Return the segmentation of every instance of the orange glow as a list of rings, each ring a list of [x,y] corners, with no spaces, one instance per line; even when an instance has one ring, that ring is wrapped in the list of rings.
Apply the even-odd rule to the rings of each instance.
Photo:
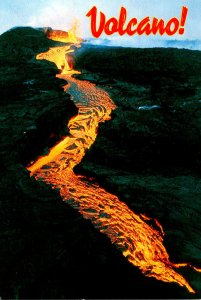
[[[82,41],[82,39],[78,37],[78,26],[79,28],[78,22],[79,21],[75,20],[73,25],[71,29],[67,32],[60,30],[54,30],[48,29],[46,32],[47,37],[52,40],[61,42],[66,43],[80,44]]]
[[[110,119],[111,111],[115,109],[115,105],[107,93],[90,82],[77,80],[70,75],[77,72],[73,70],[68,70],[68,65],[65,65],[64,72],[57,76],[64,79],[69,83],[64,88],[71,96],[71,98],[79,109],[78,115],[70,120],[68,126],[70,133],[66,138],[57,145],[51,149],[48,155],[41,157],[34,163],[27,168],[37,180],[42,180],[51,186],[60,190],[61,197],[70,205],[79,211],[85,219],[90,219],[96,228],[108,236],[113,244],[119,249],[129,262],[140,269],[142,273],[149,277],[153,277],[164,282],[173,282],[187,288],[190,293],[196,293],[185,278],[176,271],[177,267],[190,266],[187,264],[174,264],[169,260],[169,256],[163,244],[163,228],[156,219],[155,222],[159,230],[154,229],[145,222],[150,219],[143,215],[138,216],[114,195],[107,192],[96,183],[92,182],[83,176],[74,175],[73,168],[80,163],[86,152],[96,140],[98,124],[104,122]],[[38,55],[36,59],[46,59],[55,63],[60,70],[66,60],[66,53],[70,53],[71,49],[69,45],[63,47],[53,48],[46,52]]]
[[[70,46],[63,46],[61,47],[57,47],[51,48],[46,52],[39,54],[36,57],[36,59],[41,60],[45,59],[55,63],[58,69],[61,70],[61,74],[68,73],[68,71],[71,71],[71,67],[68,64],[66,57],[66,56],[73,51],[70,50]]]
[[[71,74],[80,73],[75,71],[72,72],[73,68],[73,57],[72,53],[75,51],[71,49],[71,44],[73,44],[77,47],[80,47],[80,43],[82,42],[82,39],[77,37],[76,33],[77,31],[77,22],[75,21],[73,25],[72,29],[67,32],[59,30],[52,30],[48,29],[46,32],[47,37],[55,41],[68,43],[67,44],[69,45],[54,47],[50,48],[49,50],[43,53],[38,54],[35,59],[42,60],[47,60],[52,62],[56,64],[57,68],[61,71],[61,74]]]

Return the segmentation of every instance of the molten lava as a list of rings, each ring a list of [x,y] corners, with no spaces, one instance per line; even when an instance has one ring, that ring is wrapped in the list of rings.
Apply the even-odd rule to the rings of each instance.
[[[73,54],[74,50],[71,49],[71,44],[75,45],[76,47],[80,47],[80,43],[83,42],[81,38],[77,37],[77,22],[74,22],[72,29],[67,32],[59,30],[56,30],[48,29],[45,31],[48,38],[53,40],[55,41],[67,43],[67,45],[50,48],[47,52],[41,53],[36,56],[36,59],[43,60],[47,60],[55,63],[57,67],[61,72],[61,74],[70,74],[72,69],[74,74],[79,72],[74,71],[73,68],[73,62],[74,64],[72,52]]]
[[[61,197],[68,203],[82,214],[84,218],[91,220],[95,227],[108,236],[118,249],[120,249],[129,262],[138,267],[146,276],[151,277],[167,282],[173,282],[187,288],[190,292],[194,293],[194,291],[185,278],[176,271],[177,268],[184,265],[176,265],[170,262],[168,254],[163,244],[163,231],[162,227],[156,219],[155,221],[160,230],[154,229],[146,223],[147,217],[143,215],[139,216],[129,209],[127,205],[119,200],[116,196],[109,193],[102,188],[96,183],[92,183],[84,177],[75,175],[73,169],[82,159],[86,152],[95,141],[97,134],[98,124],[110,119],[111,111],[115,109],[115,106],[108,94],[94,84],[87,81],[80,81],[70,75],[77,73],[69,67],[66,58],[72,51],[69,46],[51,48],[48,52],[37,55],[37,59],[46,59],[55,63],[62,73],[59,77],[67,80],[68,84],[65,88],[71,96],[71,98],[79,109],[78,115],[70,120],[68,126],[70,133],[66,138],[57,145],[51,149],[48,155],[41,157],[34,163],[27,168],[36,179],[41,179],[51,186],[60,190]],[[57,35],[56,31],[52,36]]]
[[[78,28],[78,22],[79,21],[75,20],[73,25],[71,29],[67,32],[60,30],[53,30],[49,28],[46,31],[46,36],[50,39],[56,41],[67,43],[80,44],[82,41],[82,39],[78,37],[78,32],[77,34]]]

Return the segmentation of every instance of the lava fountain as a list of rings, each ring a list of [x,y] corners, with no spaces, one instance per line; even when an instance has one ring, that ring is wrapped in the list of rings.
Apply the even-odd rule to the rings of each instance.
[[[74,34],[66,34],[56,31],[48,34],[49,38],[56,40],[68,42],[70,44],[62,46],[51,48],[46,52],[37,55],[37,59],[45,59],[54,62],[61,72],[58,77],[65,79],[68,83],[65,87],[79,110],[77,116],[72,118],[68,123],[69,135],[59,143],[51,149],[48,155],[39,158],[33,163],[26,167],[37,180],[41,180],[51,185],[53,189],[59,189],[61,197],[70,205],[79,211],[85,219],[90,219],[94,226],[109,237],[112,243],[119,249],[129,262],[140,269],[145,276],[152,277],[165,282],[175,283],[187,288],[190,293],[196,293],[190,285],[184,277],[175,270],[179,267],[191,266],[187,264],[174,264],[169,260],[169,256],[163,244],[163,232],[162,227],[156,219],[155,221],[158,226],[158,230],[153,228],[146,223],[147,217],[135,213],[124,203],[119,200],[117,196],[109,193],[96,183],[92,182],[84,176],[75,175],[73,169],[82,159],[87,151],[96,139],[98,124],[106,121],[110,119],[111,111],[116,108],[112,100],[106,92],[95,85],[87,81],[81,81],[72,77],[72,74],[79,73],[69,66],[69,60],[68,56],[73,52],[72,44],[78,47],[80,46],[80,39],[76,38],[74,29]]]

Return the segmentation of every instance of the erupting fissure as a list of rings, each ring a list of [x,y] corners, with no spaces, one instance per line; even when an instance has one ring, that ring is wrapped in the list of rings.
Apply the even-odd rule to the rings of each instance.
[[[81,81],[74,78],[70,75],[77,73],[69,65],[69,53],[73,52],[70,45],[52,48],[48,52],[37,55],[37,59],[45,59],[54,62],[62,72],[58,77],[65,79],[68,83],[65,88],[71,96],[71,98],[79,109],[78,115],[70,120],[68,124],[70,134],[56,146],[51,149],[48,155],[39,158],[27,168],[36,179],[44,181],[51,186],[60,190],[61,197],[68,203],[82,214],[84,218],[91,220],[95,227],[108,236],[118,249],[120,249],[129,262],[138,267],[146,276],[155,278],[165,282],[173,282],[187,288],[189,292],[195,292],[185,278],[174,269],[187,264],[176,265],[170,262],[168,254],[163,244],[163,231],[162,227],[156,219],[155,222],[161,230],[157,231],[146,223],[146,216],[138,215],[129,209],[127,205],[119,200],[118,197],[107,192],[96,183],[92,183],[84,177],[75,175],[73,171],[74,166],[79,164],[86,152],[95,141],[97,134],[98,124],[110,119],[110,115],[115,106],[108,94],[94,84],[87,81]],[[79,45],[80,40],[73,37],[72,41],[70,38],[65,42],[73,43]],[[59,41],[61,36],[57,31],[51,33],[55,41],[57,34]]]

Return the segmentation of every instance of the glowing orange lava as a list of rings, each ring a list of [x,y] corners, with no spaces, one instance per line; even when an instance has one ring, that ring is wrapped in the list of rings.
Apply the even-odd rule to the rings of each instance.
[[[47,37],[55,41],[67,43],[67,45],[50,48],[47,52],[41,53],[36,56],[36,59],[40,60],[44,59],[55,63],[57,67],[61,72],[61,74],[71,74],[80,73],[73,70],[73,58],[72,54],[75,50],[71,49],[71,44],[75,45],[76,47],[80,47],[80,42],[81,44],[82,39],[77,37],[77,22],[74,22],[72,29],[67,32],[59,30],[46,29],[46,33]]]
[[[46,32],[47,37],[52,40],[67,43],[80,44],[82,41],[82,39],[78,37],[78,22],[79,21],[75,20],[73,25],[71,29],[67,32],[61,30],[57,30],[47,29]]]
[[[155,278],[165,282],[173,282],[187,288],[190,292],[194,293],[194,291],[185,278],[176,271],[177,268],[184,265],[175,265],[170,262],[168,254],[163,244],[163,237],[164,233],[162,227],[156,219],[155,221],[160,230],[154,229],[146,223],[147,217],[143,215],[139,216],[129,209],[127,205],[119,200],[116,196],[109,193],[102,188],[96,183],[91,182],[82,176],[76,176],[73,171],[74,166],[79,164],[86,152],[95,141],[97,134],[98,124],[110,119],[110,115],[115,106],[108,94],[106,92],[90,82],[77,80],[70,75],[77,72],[70,69],[66,61],[66,55],[72,51],[69,45],[63,47],[53,48],[48,51],[37,56],[38,59],[46,59],[55,63],[59,69],[63,71],[59,77],[67,80],[68,84],[65,88],[71,96],[71,98],[79,109],[78,115],[70,120],[68,127],[71,133],[64,140],[50,150],[49,154],[38,159],[35,163],[27,168],[36,179],[41,179],[51,186],[60,190],[61,197],[68,203],[82,214],[84,218],[91,220],[95,227],[107,235],[110,239],[123,254],[129,262],[138,267],[146,276]]]

